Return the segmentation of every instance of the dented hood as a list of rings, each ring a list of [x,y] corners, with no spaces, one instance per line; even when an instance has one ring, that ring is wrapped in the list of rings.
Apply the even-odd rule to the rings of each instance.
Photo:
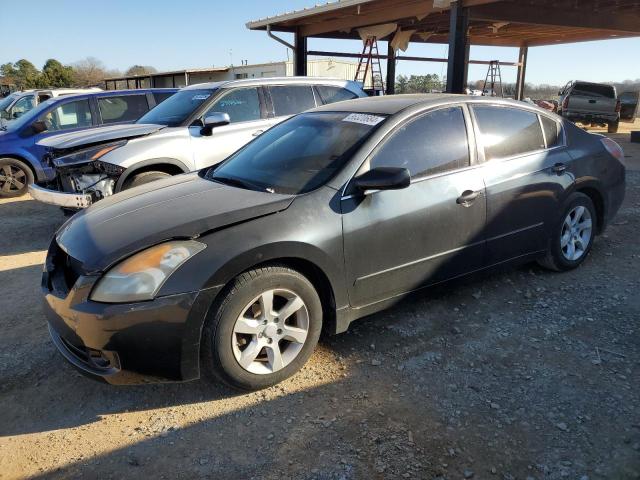
[[[162,125],[148,124],[128,124],[124,125],[117,125],[92,128],[85,130],[50,136],[38,142],[39,145],[52,149],[61,150],[73,149],[84,146],[117,140],[134,138],[151,134],[161,129],[166,128]]]
[[[62,226],[55,236],[61,248],[81,263],[86,273],[104,271],[120,260],[138,251],[166,240],[193,237],[202,233],[284,210],[291,204],[294,196],[247,190],[224,185],[201,178],[198,173],[191,173],[153,182],[104,199],[87,209],[78,213]]]

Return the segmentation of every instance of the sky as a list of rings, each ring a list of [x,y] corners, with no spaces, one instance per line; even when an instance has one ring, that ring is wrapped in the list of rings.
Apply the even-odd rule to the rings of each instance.
[[[159,71],[239,64],[246,59],[249,64],[285,60],[290,52],[263,32],[249,31],[244,25],[249,21],[311,6],[319,0],[114,0],[99,2],[72,0],[32,0],[28,2],[9,2],[3,6],[0,18],[0,64],[26,58],[40,68],[49,57],[67,64],[92,56],[102,60],[107,68],[124,70],[135,64],[155,66]],[[637,53],[640,49],[640,38],[634,38],[530,48],[527,75],[527,83],[560,85],[574,79],[600,82],[640,79],[640,64],[637,60]],[[510,48],[471,46],[471,59],[517,62],[518,49]],[[442,75],[447,72],[445,63],[399,62],[396,73],[423,75],[431,73]],[[309,49],[354,52],[361,52],[360,42],[310,39]],[[447,57],[447,45],[413,45],[404,54],[414,56]],[[469,72],[469,80],[484,79],[487,67],[472,65]],[[502,70],[504,82],[515,82],[516,68],[504,66]],[[281,34],[292,43],[291,35]]]

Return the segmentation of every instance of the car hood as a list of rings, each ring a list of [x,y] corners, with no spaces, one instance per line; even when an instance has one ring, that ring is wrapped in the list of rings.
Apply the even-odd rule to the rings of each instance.
[[[148,124],[129,124],[125,125],[117,125],[92,128],[85,130],[55,135],[46,138],[38,142],[38,145],[46,147],[50,149],[63,150],[73,149],[84,146],[102,143],[114,140],[128,139],[148,135],[166,127],[162,125]]]
[[[57,244],[72,257],[81,262],[83,271],[88,274],[104,271],[120,260],[138,251],[167,240],[178,238],[192,238],[206,232],[284,210],[291,204],[294,196],[247,190],[224,185],[204,179],[197,172],[169,178],[128,190],[102,200],[89,208],[75,215],[59,229],[56,235]]]

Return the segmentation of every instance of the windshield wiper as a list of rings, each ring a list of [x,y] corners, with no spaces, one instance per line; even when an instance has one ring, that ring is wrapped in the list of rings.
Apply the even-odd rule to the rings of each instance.
[[[223,176],[210,176],[209,178],[220,183],[228,185],[233,186],[239,187],[244,189],[262,191],[269,191],[263,187],[245,180],[241,179]]]

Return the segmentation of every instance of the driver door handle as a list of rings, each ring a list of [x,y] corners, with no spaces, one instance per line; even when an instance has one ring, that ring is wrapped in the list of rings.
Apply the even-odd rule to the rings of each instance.
[[[564,173],[566,171],[567,167],[565,164],[561,163],[556,163],[552,168],[552,169],[555,173],[560,174]]]
[[[464,207],[470,207],[474,202],[480,195],[481,191],[465,190],[460,197],[457,198],[456,203]]]

